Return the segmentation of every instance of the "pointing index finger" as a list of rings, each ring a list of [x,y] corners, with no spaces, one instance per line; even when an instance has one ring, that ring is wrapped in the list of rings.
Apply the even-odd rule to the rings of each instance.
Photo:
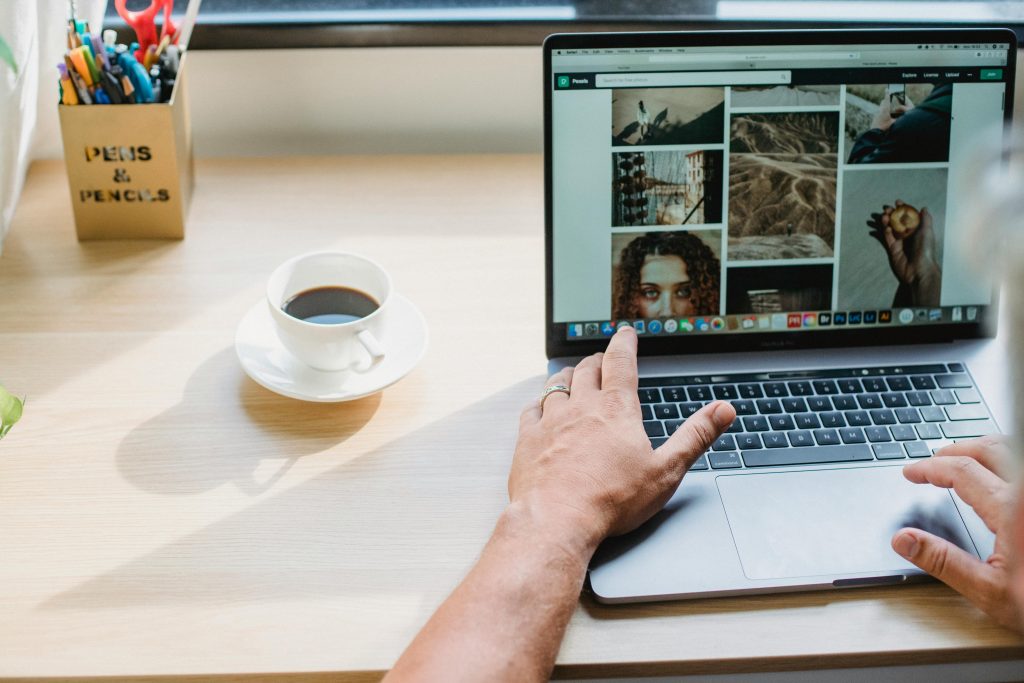
[[[638,342],[635,330],[631,327],[624,326],[614,334],[602,359],[601,384],[603,389],[617,388],[636,391],[638,386],[637,351]]]

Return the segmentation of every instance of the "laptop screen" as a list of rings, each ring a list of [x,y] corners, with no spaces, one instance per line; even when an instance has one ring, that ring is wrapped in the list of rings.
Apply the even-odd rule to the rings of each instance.
[[[642,45],[628,45],[628,36],[607,36],[586,48],[549,39],[549,327],[565,343],[601,340],[622,325],[633,325],[643,339],[702,335],[785,334],[963,324],[977,326],[993,303],[993,288],[963,252],[963,194],[957,172],[982,143],[999,143],[1013,68],[1010,34],[995,32],[996,42],[950,42],[967,34],[943,33],[944,42],[856,43],[851,31],[840,44],[725,44],[707,39],[646,36]],[[941,34],[903,32],[886,38],[916,40]]]

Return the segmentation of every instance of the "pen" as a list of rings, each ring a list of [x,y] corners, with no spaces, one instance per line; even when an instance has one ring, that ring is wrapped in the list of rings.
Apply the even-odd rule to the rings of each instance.
[[[94,82],[92,78],[91,71],[80,48],[77,48],[69,53],[68,56],[73,66],[74,71],[80,76],[87,87],[93,86]]]
[[[144,68],[135,59],[130,51],[124,53],[119,56],[119,63],[132,83],[134,89],[137,102],[148,103],[153,102],[153,91],[148,74]]]
[[[79,102],[75,87],[71,79],[65,64],[59,63],[57,67],[60,73],[60,80],[62,91],[62,96],[61,100],[64,105],[71,106],[79,104]]]
[[[100,82],[100,72],[91,49],[88,44],[83,44],[82,48],[78,48],[81,52],[92,80],[92,84],[98,85]]]
[[[77,92],[79,100],[82,104],[89,105],[93,103],[90,93],[81,76],[72,68],[67,69],[69,74]]]

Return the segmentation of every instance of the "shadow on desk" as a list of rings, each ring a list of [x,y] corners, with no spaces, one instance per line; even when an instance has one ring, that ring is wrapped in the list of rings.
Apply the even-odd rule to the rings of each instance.
[[[300,458],[333,448],[361,429],[373,416],[380,404],[380,394],[348,403],[307,403],[277,395],[259,386],[243,374],[233,348],[229,347],[210,357],[192,374],[177,405],[135,428],[120,444],[117,455],[117,466],[126,479],[145,490],[163,494],[184,495],[200,493],[230,482],[249,495],[257,495],[270,489]],[[266,460],[274,460],[273,474],[261,481],[255,477],[256,469]],[[239,430],[239,425],[251,425],[254,429]]]

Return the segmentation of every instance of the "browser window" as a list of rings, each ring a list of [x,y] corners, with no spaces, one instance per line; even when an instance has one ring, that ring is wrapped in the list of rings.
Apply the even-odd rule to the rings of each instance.
[[[960,245],[964,198],[955,185],[956,173],[977,146],[1001,138],[1007,88],[1009,43],[605,48],[552,51],[552,257],[554,322],[565,324],[566,339],[595,339],[626,323],[645,335],[779,331],[979,322],[993,299],[992,284],[973,270]]]

